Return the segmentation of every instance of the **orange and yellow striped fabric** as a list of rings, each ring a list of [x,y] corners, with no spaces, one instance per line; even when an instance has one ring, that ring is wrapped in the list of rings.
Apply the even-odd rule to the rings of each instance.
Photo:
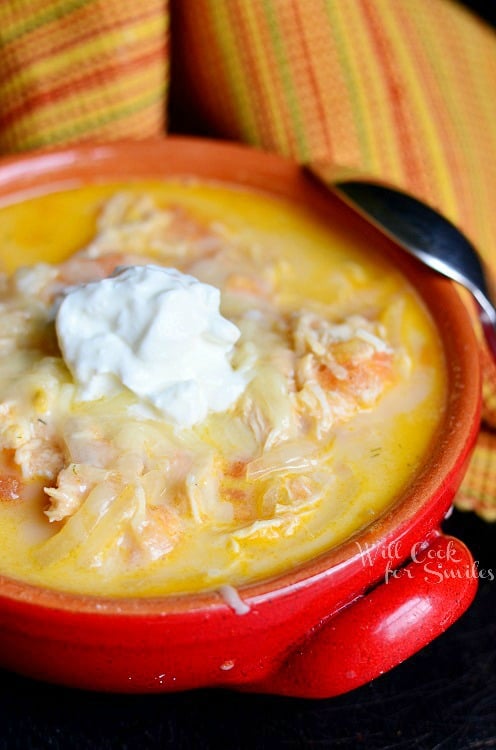
[[[172,67],[175,91],[203,125],[188,123],[192,130],[243,141],[282,153],[310,167],[327,183],[351,176],[379,180],[411,192],[433,205],[467,233],[496,272],[496,214],[492,207],[496,186],[496,33],[454,0],[170,0],[174,57]],[[165,131],[169,65],[168,0],[0,0],[0,153],[81,141],[153,136]],[[496,368],[481,342],[484,371],[484,429],[458,500],[459,507],[474,508],[487,518],[496,519]]]
[[[128,137],[142,138],[161,134],[165,126],[165,103],[168,75],[168,11],[165,0],[17,0],[1,0],[0,5],[0,152],[9,152],[92,139],[107,140]]]
[[[483,429],[479,435],[477,446],[472,458],[468,473],[456,497],[456,506],[462,510],[474,510],[482,517],[489,521],[496,521],[496,506],[495,497],[496,477],[496,437],[493,433]]]
[[[179,46],[175,71],[181,75],[181,90],[190,92],[196,113],[207,130],[227,138],[240,140],[285,154],[310,167],[328,184],[349,177],[360,177],[385,182],[422,198],[462,228],[496,271],[496,213],[493,206],[496,187],[496,33],[454,0],[178,0],[173,8],[173,32]],[[488,430],[482,437],[460,495],[460,506],[477,508],[485,517],[496,518],[496,437]],[[496,367],[481,345],[485,376],[484,390],[486,429],[496,428]]]
[[[174,30],[182,46],[181,68],[188,87],[211,131],[222,136],[246,141],[288,155],[300,162],[316,165],[330,182],[354,175],[386,181],[417,195],[438,208],[467,232],[482,251],[489,252],[496,244],[496,225],[492,209],[496,180],[496,151],[495,100],[492,94],[496,87],[496,36],[491,28],[451,0],[280,0],[179,0],[174,7]]]

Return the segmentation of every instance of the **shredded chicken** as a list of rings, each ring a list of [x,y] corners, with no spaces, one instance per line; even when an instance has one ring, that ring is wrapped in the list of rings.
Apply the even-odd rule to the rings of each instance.
[[[169,554],[191,525],[209,523],[239,527],[238,537],[264,528],[268,533],[290,535],[295,527],[294,508],[305,513],[322,498],[332,478],[318,475],[331,441],[333,427],[375,404],[394,378],[395,354],[379,321],[354,314],[336,321],[330,309],[287,310],[279,303],[276,266],[264,249],[247,247],[222,227],[206,222],[178,207],[158,208],[149,196],[116,195],[103,207],[96,236],[88,246],[58,266],[42,264],[18,272],[5,286],[0,325],[0,357],[14,352],[0,379],[0,447],[12,451],[23,479],[46,478],[47,517],[58,529],[40,552],[40,560],[47,565],[77,550],[79,564],[105,566],[118,556],[137,566]],[[219,416],[180,435],[148,414],[130,393],[75,409],[73,384],[58,351],[53,329],[53,305],[68,286],[109,276],[117,266],[152,262],[174,266],[222,289],[223,311],[243,332],[234,355],[237,366],[245,369],[250,384],[225,419]]]
[[[360,410],[371,406],[381,395],[393,378],[393,352],[385,340],[382,327],[357,315],[351,316],[345,322],[334,323],[312,312],[303,312],[294,315],[292,332],[296,357],[295,369],[297,389],[294,399],[295,407],[305,419],[311,418],[319,438],[328,433],[335,423],[349,419]]]

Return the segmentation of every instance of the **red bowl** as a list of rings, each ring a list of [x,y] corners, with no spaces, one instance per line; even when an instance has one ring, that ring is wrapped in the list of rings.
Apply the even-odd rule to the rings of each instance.
[[[135,692],[175,691],[206,686],[229,686],[239,689],[307,697],[329,697],[357,687],[396,665],[440,634],[467,609],[475,593],[478,581],[470,553],[460,541],[445,537],[439,529],[463,476],[478,431],[480,410],[480,381],[477,346],[469,317],[453,285],[419,265],[293,164],[281,158],[241,146],[184,138],[172,138],[161,141],[73,148],[0,161],[0,202],[97,181],[193,175],[257,189],[303,204],[362,243],[372,244],[402,269],[426,303],[438,327],[448,363],[449,404],[434,447],[402,498],[377,521],[336,548],[278,577],[241,588],[243,611],[229,605],[216,593],[147,599],[113,599],[74,595],[36,587],[4,577],[0,579],[0,665],[33,677],[89,689]]]

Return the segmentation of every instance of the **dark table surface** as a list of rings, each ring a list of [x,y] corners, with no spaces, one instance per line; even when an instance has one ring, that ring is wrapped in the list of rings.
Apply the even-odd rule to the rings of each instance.
[[[0,670],[0,750],[60,749],[73,748],[84,750],[171,748],[353,748],[372,750],[484,750],[496,747],[496,580],[480,580],[478,593],[472,606],[450,630],[403,664],[369,684],[346,695],[331,699],[315,701],[240,694],[222,690],[203,690],[180,694],[141,696],[113,695],[86,692],[46,685]],[[443,527],[466,542],[482,569],[496,571],[496,525],[486,524],[472,514],[455,512]],[[472,0],[466,3],[491,23],[496,23],[496,0]]]
[[[484,750],[496,747],[496,580],[480,580],[479,591],[472,606],[451,629],[416,655],[373,682],[346,695],[331,699],[314,701],[267,696],[246,695],[222,690],[202,690],[179,694],[138,696],[99,694],[45,685],[0,670],[0,748],[15,750],[80,748],[86,750],[94,749],[203,748],[366,748],[372,750]],[[471,549],[481,569],[496,571],[496,526],[487,524],[470,514],[456,512],[445,525],[445,530],[463,539]]]

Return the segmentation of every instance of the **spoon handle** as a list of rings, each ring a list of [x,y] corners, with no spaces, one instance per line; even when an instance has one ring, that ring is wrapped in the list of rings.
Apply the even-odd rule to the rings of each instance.
[[[491,314],[487,314],[488,307],[483,307],[478,301],[477,304],[479,311],[479,318],[486,341],[487,344],[496,363],[496,311],[489,299],[487,304],[491,306]]]
[[[348,181],[335,184],[335,191],[351,206],[404,249],[429,267],[465,287],[473,296],[477,304],[480,322],[489,348],[496,362],[496,310],[488,283],[489,275],[475,247],[459,229],[434,209],[410,195],[375,183],[355,181]]]

